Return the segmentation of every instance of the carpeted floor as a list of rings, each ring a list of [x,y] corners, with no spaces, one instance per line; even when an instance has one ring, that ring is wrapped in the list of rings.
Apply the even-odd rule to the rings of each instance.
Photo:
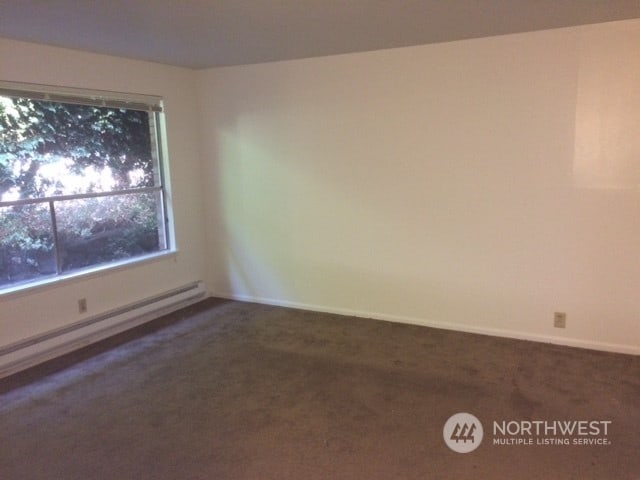
[[[212,299],[66,357],[0,381],[0,480],[244,479],[372,479],[640,479],[640,358],[274,307]],[[493,424],[512,421],[511,430],[526,421],[557,421],[607,421],[607,432],[563,435],[506,435],[513,440],[533,441],[532,445],[497,445]],[[442,428],[449,417],[458,412],[470,412],[481,421],[485,436],[472,453],[456,453],[445,444]],[[570,441],[569,445],[537,444],[545,437]],[[607,445],[577,445],[572,442],[587,439]]]

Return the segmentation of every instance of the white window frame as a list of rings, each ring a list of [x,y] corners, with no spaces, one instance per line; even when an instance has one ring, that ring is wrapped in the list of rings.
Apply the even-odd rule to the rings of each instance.
[[[165,115],[162,97],[149,95],[116,92],[3,81],[0,80],[0,95],[27,98],[36,100],[114,108],[118,108],[147,111],[153,117],[155,137],[152,141],[156,148],[159,181],[159,185],[117,191],[43,197],[0,202],[0,207],[6,207],[42,203],[48,203],[50,209],[55,256],[56,274],[19,283],[0,286],[0,296],[50,285],[81,277],[92,276],[107,271],[118,270],[124,267],[137,265],[176,254],[175,234],[171,196]],[[55,215],[55,202],[70,200],[160,192],[163,223],[162,228],[164,247],[156,252],[78,269],[70,272],[63,272],[61,267]]]

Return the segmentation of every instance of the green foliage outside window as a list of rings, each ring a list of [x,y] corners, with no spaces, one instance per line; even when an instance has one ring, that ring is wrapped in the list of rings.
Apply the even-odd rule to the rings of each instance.
[[[29,98],[0,96],[0,287],[156,252],[166,248],[161,178],[156,153],[154,115],[146,111],[35,100]]]

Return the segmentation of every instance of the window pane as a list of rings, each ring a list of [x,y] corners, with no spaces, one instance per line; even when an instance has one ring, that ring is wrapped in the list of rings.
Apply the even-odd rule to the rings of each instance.
[[[155,252],[165,249],[163,218],[159,192],[134,194],[55,202],[55,206],[62,271],[66,272],[86,267],[93,266]]]
[[[159,185],[156,154],[154,115],[143,111],[70,104],[0,96],[0,201],[111,191]]]
[[[36,280],[42,277],[56,274],[56,267],[49,204],[42,204],[8,207],[0,207],[0,286],[18,283],[29,280]]]
[[[71,97],[38,90],[29,93],[29,87],[17,90],[13,84],[0,98],[0,288],[50,275],[56,275],[127,260],[168,249],[169,227],[165,213],[160,124],[161,114],[157,108],[152,112],[147,103],[128,103],[129,95],[121,101],[109,93],[107,107],[102,101],[101,92],[79,92]],[[157,97],[153,104],[159,106]]]

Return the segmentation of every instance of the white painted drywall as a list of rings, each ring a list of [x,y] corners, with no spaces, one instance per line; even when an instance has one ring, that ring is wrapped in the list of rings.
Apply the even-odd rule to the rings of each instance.
[[[89,310],[85,316],[95,315],[206,277],[202,260],[205,256],[203,230],[201,225],[202,211],[199,150],[198,145],[197,101],[193,71],[184,69],[9,40],[0,39],[0,79],[4,80],[123,92],[159,95],[164,97],[165,104],[172,190],[172,200],[175,213],[176,234],[179,251],[176,255],[136,266],[19,294],[0,295],[0,347],[11,343],[82,319],[83,315],[78,315],[77,299],[87,298]]]
[[[160,65],[0,39],[0,79],[161,95],[166,103],[176,228],[180,252],[177,256],[28,293],[0,297],[0,346],[79,320],[76,299],[87,297],[90,316],[203,277],[219,295],[454,328],[640,353],[640,267],[640,173],[638,125],[640,106],[640,21],[629,21],[598,25],[350,55],[197,72]],[[568,328],[563,331],[550,327],[555,310],[568,312]],[[201,146],[204,176],[199,160]]]
[[[640,353],[640,135],[640,20],[314,59],[207,70],[198,73],[205,186],[209,284],[218,295],[304,307],[613,350]],[[567,330],[552,328],[553,311],[567,312]]]

